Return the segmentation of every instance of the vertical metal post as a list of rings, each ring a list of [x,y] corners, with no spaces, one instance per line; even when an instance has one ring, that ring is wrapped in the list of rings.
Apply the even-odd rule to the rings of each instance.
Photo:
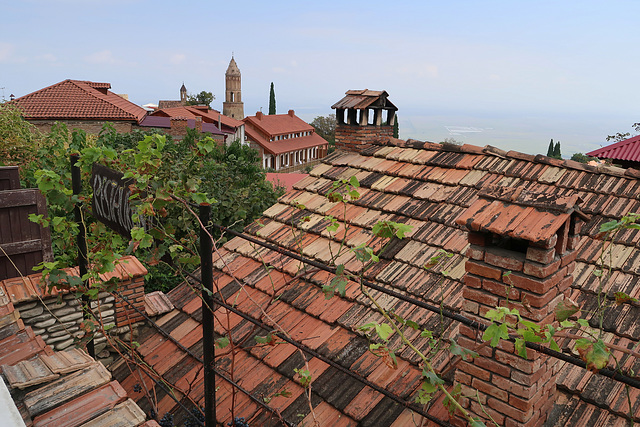
[[[203,287],[202,296],[203,347],[204,365],[204,389],[205,393],[204,397],[205,427],[214,427],[216,422],[215,399],[214,347],[213,302],[212,296],[213,288],[212,242],[208,232],[203,228],[200,229],[200,237],[201,277]],[[199,215],[201,223],[206,226],[210,220],[211,206],[207,204],[201,204],[199,208]]]
[[[81,210],[82,202],[77,202],[74,207],[74,212],[75,220],[78,224],[79,230],[77,237],[78,255],[78,265],[81,278],[87,273],[87,254],[86,231],[85,223],[82,220]],[[71,158],[72,190],[74,195],[78,195],[82,192],[82,187],[80,169],[76,164],[79,159],[79,155],[73,154]],[[83,295],[83,310],[85,319],[90,319],[91,302],[88,295]],[[95,357],[94,341],[93,336],[87,344],[87,350],[90,356]],[[86,281],[82,284],[88,289],[89,283]]]

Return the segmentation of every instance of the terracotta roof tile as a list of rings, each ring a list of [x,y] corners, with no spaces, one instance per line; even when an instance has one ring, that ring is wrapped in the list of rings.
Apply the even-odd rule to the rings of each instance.
[[[68,79],[11,101],[23,111],[25,119],[32,120],[55,119],[59,120],[90,119],[107,120],[111,121],[128,120],[139,122],[146,114],[145,110],[114,93],[105,89],[110,89],[110,84],[105,84],[100,87],[95,82],[72,80]]]

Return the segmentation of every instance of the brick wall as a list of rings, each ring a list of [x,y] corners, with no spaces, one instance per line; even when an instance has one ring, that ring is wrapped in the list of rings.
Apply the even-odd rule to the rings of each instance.
[[[390,126],[377,126],[369,125],[365,126],[355,125],[340,124],[336,126],[335,137],[336,149],[348,151],[358,151],[369,146],[374,141],[381,139],[387,140],[393,136],[393,128]]]
[[[553,309],[568,291],[573,279],[572,275],[575,265],[577,236],[569,219],[556,235],[544,243],[527,242],[526,251],[522,252],[497,247],[493,245],[494,237],[490,233],[469,231],[470,246],[467,252],[466,274],[464,281],[462,314],[477,321],[488,324],[485,315],[490,308],[508,305],[512,308],[517,308],[523,318],[537,323],[553,321]],[[462,399],[463,405],[477,415],[485,419],[484,410],[500,425],[511,426],[535,426],[543,424],[554,401],[555,391],[555,375],[559,367],[558,360],[528,349],[526,359],[518,355],[512,342],[503,340],[497,347],[484,346],[479,351],[479,356],[473,360],[461,362],[456,373],[456,380],[463,385],[463,395],[471,396]],[[461,324],[459,344],[470,349],[476,348],[482,333]],[[462,419],[456,419],[455,424],[466,425]],[[476,389],[483,407],[476,401]]]
[[[131,305],[132,305],[140,311],[144,313],[145,309],[144,304],[144,277],[139,277],[124,281],[119,284],[118,289],[122,298],[116,298],[115,305],[115,316],[116,328],[125,327],[145,320],[143,316],[136,311]]]

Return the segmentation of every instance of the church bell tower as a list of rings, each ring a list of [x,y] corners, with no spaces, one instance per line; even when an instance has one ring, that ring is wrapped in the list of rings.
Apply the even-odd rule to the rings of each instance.
[[[225,102],[223,102],[223,114],[226,116],[231,117],[237,120],[242,120],[244,117],[244,106],[241,97],[241,74],[235,61],[233,55],[225,75],[226,90],[225,91]]]

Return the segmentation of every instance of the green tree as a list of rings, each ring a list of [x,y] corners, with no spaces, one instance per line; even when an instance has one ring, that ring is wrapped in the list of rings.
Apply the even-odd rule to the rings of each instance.
[[[328,141],[330,147],[335,146],[335,131],[337,123],[335,114],[330,114],[326,116],[318,116],[309,124],[315,128],[317,134],[327,141]]]
[[[552,158],[553,157],[557,159],[562,159],[560,143],[560,141],[559,141],[555,144]]]
[[[210,106],[211,102],[215,99],[215,97],[212,92],[202,91],[196,95],[191,94],[187,95],[186,105],[203,105]]]
[[[398,117],[399,116],[395,115],[395,120],[393,126],[393,137],[395,138],[399,138],[399,130]]]
[[[19,108],[11,103],[0,103],[0,166],[13,165],[24,165],[29,163],[36,154],[43,141],[44,137],[33,125],[23,119]]]
[[[101,224],[87,217],[89,231],[97,234],[89,240],[98,245],[108,240],[98,251],[108,250],[112,258],[136,250],[136,255],[151,273],[146,280],[147,290],[167,290],[181,281],[180,270],[195,266],[197,249],[189,248],[197,241],[199,226],[187,203],[176,203],[175,199],[197,202],[209,200],[212,206],[212,222],[240,231],[276,201],[282,193],[265,180],[265,174],[259,166],[259,154],[255,150],[236,141],[229,146],[219,145],[209,137],[190,129],[182,141],[174,141],[170,136],[154,134],[118,134],[112,126],[106,126],[98,137],[87,137],[81,130],[70,136],[65,126],[56,126],[28,169],[28,174],[47,198],[50,217],[68,218],[64,227],[51,227],[57,269],[73,265],[76,259],[71,197],[68,192],[71,187],[69,157],[70,152],[80,153],[83,166],[83,200],[91,201],[91,187],[88,182],[92,163],[100,162],[133,178],[135,183],[132,203],[140,214],[153,217],[148,223],[153,225],[149,231],[138,230],[136,235],[139,242],[133,247],[120,237],[111,233]],[[211,233],[218,238],[222,234],[213,228]]]
[[[269,109],[269,115],[275,115],[276,113],[276,103],[274,85],[272,81],[270,87]]]
[[[439,143],[442,144],[449,144],[461,146],[463,143],[462,141],[459,141],[452,137],[447,137],[449,138],[445,138],[444,140]]]
[[[582,153],[574,153],[570,159],[581,163],[587,163],[595,158],[586,155]]]
[[[553,139],[551,139],[549,145],[547,152],[547,157],[554,157],[554,146]]]

